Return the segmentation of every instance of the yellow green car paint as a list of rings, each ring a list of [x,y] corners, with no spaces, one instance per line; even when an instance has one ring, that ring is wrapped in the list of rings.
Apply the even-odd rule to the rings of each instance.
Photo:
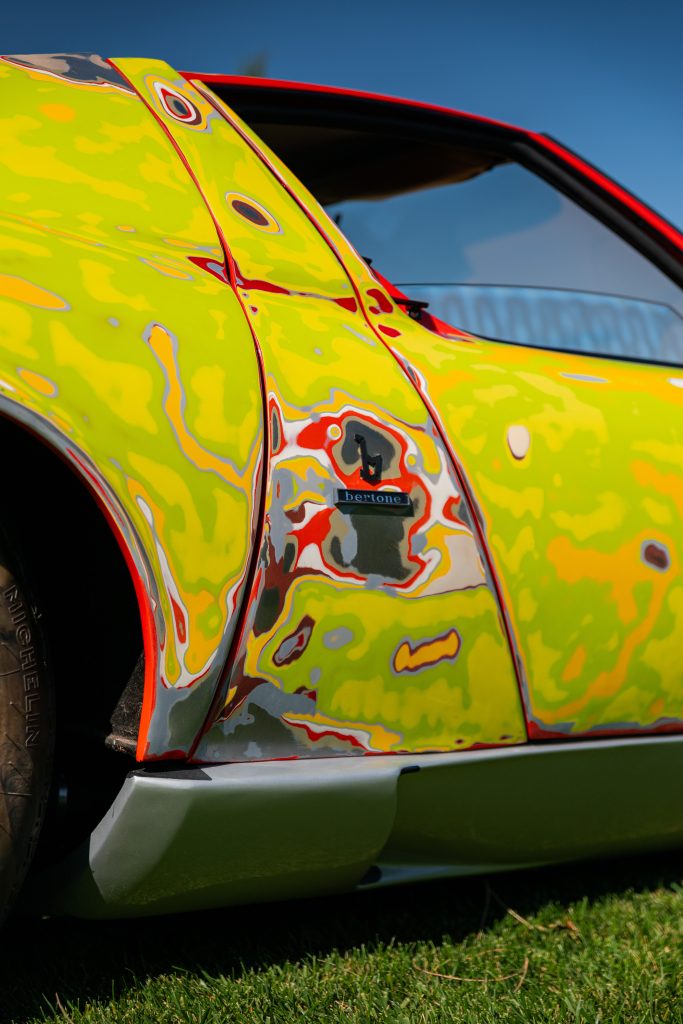
[[[677,652],[683,647],[683,589],[678,552],[683,548],[683,378],[672,369],[511,346],[461,335],[444,338],[422,328],[400,310],[318,203],[262,142],[254,140],[273,169],[321,226],[348,271],[369,322],[381,334],[418,387],[449,442],[466,493],[470,495],[483,530],[509,623],[531,737],[682,729],[683,677]]]
[[[378,281],[310,194],[305,198],[358,283],[368,320],[377,324],[442,427],[482,525],[511,629],[531,738],[608,732],[679,731],[683,728],[683,673],[677,653],[683,646],[683,588],[679,554],[683,546],[683,375],[675,369],[505,345],[454,332],[450,339],[422,329],[385,296],[382,310],[377,309]]]
[[[234,264],[238,293],[253,330],[264,364],[270,428],[270,455],[262,555],[250,597],[245,628],[212,725],[193,754],[197,760],[211,761],[368,752],[435,751],[524,741],[526,734],[515,674],[496,599],[467,509],[439,435],[413,386],[362,315],[348,273],[299,204],[284,189],[239,131],[202,95],[162,63],[123,59],[116,64],[164,122],[206,197]],[[359,453],[352,437],[360,430],[385,453],[384,487],[412,494],[415,518],[349,517],[334,506],[336,488],[361,486]],[[256,209],[256,224],[243,212]]]
[[[524,348],[480,339],[455,330],[449,339],[420,328],[386,296],[381,310],[377,308],[378,282],[335,225],[318,206],[325,230],[359,284],[369,321],[376,322],[448,437],[462,479],[483,529],[511,628],[531,738],[608,732],[679,731],[683,728],[683,674],[677,653],[683,646],[683,591],[679,553],[683,548],[683,376],[673,368]]]
[[[156,627],[156,648],[147,651],[145,703],[138,757],[172,755],[215,761],[372,752],[432,751],[521,742],[531,736],[681,727],[683,680],[675,660],[683,639],[683,614],[678,569],[682,481],[679,380],[671,371],[514,348],[473,339],[440,339],[403,314],[318,205],[233,113],[159,61],[123,60],[95,65],[92,75],[6,59],[0,65],[17,101],[0,123],[3,336],[0,350],[3,412],[25,422],[77,462],[110,509],[141,577]],[[416,512],[413,519],[350,518],[334,506],[337,486],[359,486],[359,457],[349,438],[359,429],[388,454],[382,488],[410,491]],[[260,558],[247,588],[249,553],[256,543]],[[263,364],[268,427],[265,431],[258,360]],[[263,536],[256,535],[260,501],[264,503]],[[228,255],[234,290],[223,265],[223,245]],[[625,395],[634,417],[623,421]]]
[[[46,67],[0,59],[0,80],[10,100],[0,117],[0,387],[3,414],[22,421],[66,456],[109,509],[139,574],[155,625],[155,647],[146,651],[146,716],[150,728],[139,749],[140,757],[188,748],[206,715],[235,624],[253,538],[263,444],[262,411],[257,362],[251,337],[234,293],[219,278],[223,257],[211,218],[186,171],[140,100],[111,68],[81,59],[70,73],[69,60],[48,61]]]
[[[548,352],[536,352],[479,341],[454,346],[435,337],[430,348],[401,340],[401,353],[423,384],[425,392],[441,412],[481,515],[517,643],[532,736],[680,728],[683,708],[683,674],[678,653],[683,642],[683,585],[680,574],[680,552],[683,548],[683,453],[681,380],[671,369]]]

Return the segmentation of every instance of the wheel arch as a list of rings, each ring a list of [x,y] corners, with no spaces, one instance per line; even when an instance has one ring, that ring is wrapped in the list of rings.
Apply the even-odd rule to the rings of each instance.
[[[4,484],[0,499],[0,519],[11,533],[43,621],[58,702],[58,731],[60,744],[70,757],[87,755],[92,744],[112,743],[111,720],[131,680],[139,690],[145,672],[144,699],[150,699],[149,672],[154,671],[156,640],[148,593],[125,534],[124,519],[84,456],[40,418],[17,404],[0,401],[0,447]],[[134,754],[133,731],[128,700],[129,736],[118,748]],[[139,700],[134,740],[146,710]]]

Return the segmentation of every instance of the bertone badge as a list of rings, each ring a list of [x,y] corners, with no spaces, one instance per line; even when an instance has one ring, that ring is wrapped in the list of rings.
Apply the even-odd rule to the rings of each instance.
[[[349,514],[386,514],[406,516],[414,516],[414,510],[410,495],[406,492],[391,490],[378,491],[365,489],[338,488],[336,506],[341,512]],[[354,434],[354,441],[358,445],[362,462],[361,479],[374,486],[381,482],[382,466],[382,454],[372,456],[368,455],[366,439],[362,434]]]

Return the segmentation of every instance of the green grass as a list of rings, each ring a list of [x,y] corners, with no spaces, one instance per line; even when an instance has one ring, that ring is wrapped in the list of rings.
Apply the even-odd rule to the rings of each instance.
[[[96,923],[61,920],[11,923],[0,937],[0,1020],[24,1023],[42,1021],[219,1024],[230,1022],[382,1022],[420,1024],[424,1022],[640,1022],[683,1022],[683,852],[674,854],[445,882],[355,895],[130,922]]]

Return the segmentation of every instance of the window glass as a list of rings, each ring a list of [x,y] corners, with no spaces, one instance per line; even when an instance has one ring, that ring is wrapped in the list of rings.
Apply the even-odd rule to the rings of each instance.
[[[429,302],[429,312],[455,326],[485,336],[521,344],[680,364],[683,360],[683,292],[642,255],[572,201],[519,165],[504,162],[459,182],[424,185],[380,197],[356,198],[328,205],[328,211],[364,257],[372,258],[374,267],[411,297]]]

